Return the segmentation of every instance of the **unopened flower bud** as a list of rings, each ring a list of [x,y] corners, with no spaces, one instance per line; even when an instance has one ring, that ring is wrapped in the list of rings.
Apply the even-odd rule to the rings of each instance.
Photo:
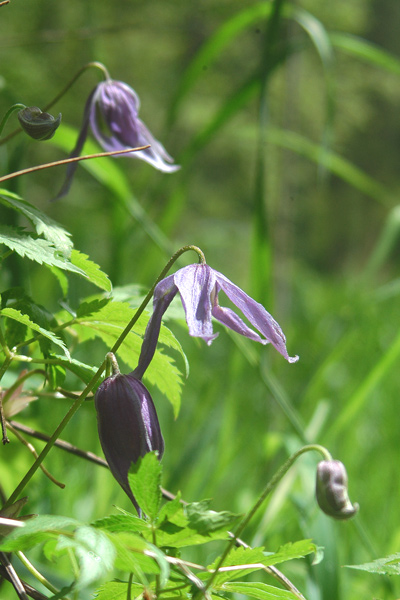
[[[150,394],[141,381],[132,375],[115,374],[104,380],[97,390],[95,397],[95,403],[97,414],[99,437],[104,454],[113,475],[132,501],[139,512],[139,507],[133,495],[128,482],[128,474],[131,464],[137,462],[139,458],[152,451],[158,451],[158,458],[161,459],[164,451],[164,442],[161,432],[155,407]]]
[[[319,463],[317,468],[316,487],[316,495],[319,506],[324,513],[334,518],[343,520],[348,519],[355,515],[359,507],[357,503],[353,505],[350,501],[348,494],[348,479],[346,469],[342,462],[335,460],[326,460]]]
[[[18,111],[18,118],[21,126],[26,133],[35,140],[42,141],[52,138],[61,121],[61,114],[60,112],[57,118],[46,112],[42,112],[38,107],[28,107]]]

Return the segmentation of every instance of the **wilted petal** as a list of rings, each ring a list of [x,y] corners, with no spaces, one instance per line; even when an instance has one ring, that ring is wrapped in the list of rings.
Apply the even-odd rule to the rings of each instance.
[[[157,450],[160,460],[164,451],[164,443],[159,424],[156,410],[149,392],[141,382],[131,374],[125,375],[118,374],[107,378],[99,387],[95,396],[95,403],[97,414],[99,436],[103,451],[111,471],[113,475],[132,501],[138,510],[140,510],[129,486],[128,479],[130,465],[150,451]]]
[[[207,264],[198,264],[185,267],[176,272],[174,278],[175,283],[180,293],[185,313],[190,335],[203,338],[209,344],[219,335],[213,333],[211,308],[212,310],[211,295],[216,283],[214,272]]]
[[[298,361],[298,356],[292,357],[289,356],[286,348],[286,339],[279,325],[260,303],[257,302],[222,274],[216,271],[214,271],[218,286],[223,290],[228,297],[241,311],[251,324],[256,329],[266,338],[260,341],[264,344],[270,342],[290,363]]]

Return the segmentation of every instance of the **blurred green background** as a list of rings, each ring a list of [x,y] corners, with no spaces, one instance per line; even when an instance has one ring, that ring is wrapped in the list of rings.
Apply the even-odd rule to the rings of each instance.
[[[270,29],[271,2],[133,0],[69,2],[14,0],[0,10],[0,113],[16,102],[45,107],[87,61],[104,61],[113,78],[129,83],[141,98],[140,117],[183,168],[169,176],[136,159],[113,160],[129,193],[120,192],[91,175],[89,164],[79,166],[69,196],[51,204],[63,181],[64,167],[19,178],[8,187],[49,214],[73,234],[74,245],[108,272],[115,286],[152,284],[170,255],[183,244],[198,244],[206,254],[207,262],[261,301],[280,323],[287,337],[289,354],[300,354],[300,362],[290,366],[272,348],[261,348],[223,330],[211,347],[188,336],[186,327],[168,320],[189,358],[190,374],[184,386],[181,413],[175,422],[169,404],[153,389],[165,440],[164,486],[191,501],[212,497],[214,509],[244,512],[288,454],[307,441],[324,444],[348,469],[351,498],[362,506],[354,522],[336,524],[318,512],[314,497],[315,458],[302,458],[249,529],[245,541],[274,550],[281,544],[308,536],[325,549],[326,560],[314,567],[305,560],[283,568],[310,600],[334,600],[358,598],[396,598],[400,593],[398,581],[339,567],[345,564],[358,564],[400,551],[398,462],[400,358],[399,307],[400,279],[399,135],[400,63],[400,4],[395,0],[341,0],[331,3],[309,0],[281,3],[281,13]],[[129,502],[107,471],[54,450],[45,464],[67,487],[63,492],[38,473],[28,489],[30,512],[66,514],[87,520],[111,513],[114,503],[129,509]],[[42,145],[19,135],[0,148],[0,173],[4,173],[64,157],[74,145],[86,98],[99,79],[96,71],[88,70],[50,112],[63,114],[63,124],[51,142]],[[1,273],[1,288],[29,281],[30,293],[50,310],[56,310],[62,294],[55,279],[38,266],[22,261],[12,270]],[[97,439],[94,407],[87,402],[64,434],[76,446],[102,454]],[[65,412],[69,402],[43,398],[18,418],[50,434]],[[26,450],[13,443],[1,449],[1,484],[8,495],[31,463]],[[101,362],[107,349],[99,343],[76,349],[77,359],[89,352]],[[93,287],[74,280],[70,302],[97,292]],[[211,547],[198,550],[212,560],[219,548]],[[3,133],[7,135],[17,124],[16,117]]]

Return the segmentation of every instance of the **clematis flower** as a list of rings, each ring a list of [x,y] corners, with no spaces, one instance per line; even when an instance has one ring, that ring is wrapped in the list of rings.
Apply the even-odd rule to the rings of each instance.
[[[156,140],[146,126],[138,116],[140,105],[140,101],[135,91],[129,86],[122,82],[108,79],[98,84],[90,94],[85,106],[82,125],[76,145],[69,157],[71,158],[79,156],[81,152],[90,128],[97,141],[105,151],[113,151],[144,146],[150,144],[150,148],[124,155],[144,160],[159,170],[168,173],[178,170],[181,166],[173,164],[173,159],[167,152],[162,144]],[[73,176],[77,167],[77,163],[71,163],[67,169],[66,178],[57,199],[67,194],[71,185]]]
[[[348,490],[348,479],[346,470],[344,464],[337,460],[326,460],[320,462],[317,467],[316,486],[316,496],[318,504],[322,511],[329,516],[341,520],[345,520],[350,518],[356,514],[359,508],[357,502],[353,505],[349,499]]]
[[[150,394],[141,381],[132,374],[124,375],[117,373],[105,379],[99,387],[95,395],[95,404],[97,415],[99,437],[106,460],[114,477],[134,504],[140,515],[140,508],[129,486],[128,475],[131,464],[137,462],[139,458],[154,450],[158,451],[158,458],[161,459],[164,451],[164,444],[155,407]]]
[[[212,317],[234,331],[254,341],[264,344],[271,343],[282,356],[291,363],[298,361],[298,356],[289,357],[286,347],[286,339],[279,325],[260,303],[254,300],[222,274],[205,264],[194,264],[183,268],[159,282],[154,290],[153,309],[153,314],[148,324],[145,334],[138,366],[134,373],[140,378],[153,356],[159,333],[162,316],[178,291],[182,301],[190,336],[203,338],[209,346],[218,335],[213,330]],[[232,309],[220,306],[219,301],[219,294],[222,290],[238,309],[242,312],[254,329],[250,328]]]

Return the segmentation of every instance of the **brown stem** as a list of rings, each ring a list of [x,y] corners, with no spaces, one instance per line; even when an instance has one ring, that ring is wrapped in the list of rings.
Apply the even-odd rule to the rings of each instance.
[[[4,176],[0,177],[0,183],[13,178],[23,175],[32,173],[41,170],[53,167],[58,166],[89,159],[95,158],[99,158],[123,154],[136,151],[141,151],[146,149],[150,147],[150,145],[146,145],[146,146],[134,148],[129,148],[117,151],[96,153],[94,154],[64,159],[52,162],[39,165],[18,171],[9,174]]]

